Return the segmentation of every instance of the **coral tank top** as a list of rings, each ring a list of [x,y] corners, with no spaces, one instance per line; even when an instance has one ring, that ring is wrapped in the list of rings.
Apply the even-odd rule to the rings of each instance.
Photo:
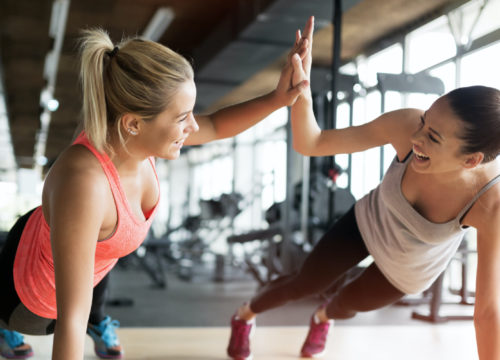
[[[54,267],[50,239],[50,228],[45,219],[40,205],[32,214],[28,220],[21,236],[16,255],[13,270],[15,287],[21,301],[30,311],[39,316],[51,319],[57,319]],[[126,198],[125,193],[121,185],[119,175],[113,163],[107,155],[96,150],[82,131],[73,144],[80,144],[88,148],[98,159],[109,182],[114,199],[117,213],[117,223],[113,234],[108,238],[102,241],[98,241],[96,245],[93,286],[96,286],[113,267],[117,262],[119,258],[127,255],[136,250],[144,240],[151,225],[158,203],[145,215],[146,221],[140,220],[134,215]],[[149,158],[150,162],[159,185],[153,159]]]

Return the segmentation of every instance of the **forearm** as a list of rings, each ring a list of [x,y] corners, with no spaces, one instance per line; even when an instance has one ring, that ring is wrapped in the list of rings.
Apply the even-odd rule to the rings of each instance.
[[[79,360],[84,358],[84,343],[86,331],[87,321],[74,321],[70,322],[66,321],[61,321],[58,319],[55,329],[53,343],[53,347],[52,360]]]
[[[309,93],[299,98],[291,109],[291,120],[293,144],[294,149],[298,152],[306,156],[313,156],[313,150],[316,146],[322,131],[318,125],[312,108],[312,98]]]
[[[217,139],[221,139],[235,136],[256,124],[278,109],[286,105],[280,101],[279,97],[275,95],[275,90],[267,94],[248,101],[224,108],[210,115]]]
[[[500,359],[500,320],[496,317],[490,317],[492,318],[475,321],[476,338],[479,357],[480,360],[495,360]]]

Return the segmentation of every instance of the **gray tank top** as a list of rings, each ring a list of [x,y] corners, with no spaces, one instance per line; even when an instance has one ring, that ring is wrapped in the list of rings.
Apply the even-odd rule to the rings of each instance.
[[[446,268],[457,249],[466,232],[466,227],[462,226],[460,222],[463,217],[481,195],[500,180],[500,174],[483,187],[459,213],[454,219],[445,223],[434,223],[428,220],[418,213],[405,198],[401,189],[402,178],[413,154],[411,154],[401,163],[396,157],[388,169],[380,185],[357,202],[355,206],[355,215],[358,226],[367,248],[381,271],[393,285],[403,292],[409,294],[415,294],[427,289]]]

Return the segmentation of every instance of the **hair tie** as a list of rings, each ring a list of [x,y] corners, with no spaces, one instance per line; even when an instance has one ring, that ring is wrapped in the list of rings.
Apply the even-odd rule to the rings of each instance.
[[[119,49],[116,45],[112,51],[108,51],[107,53],[111,59],[112,58],[115,56]]]

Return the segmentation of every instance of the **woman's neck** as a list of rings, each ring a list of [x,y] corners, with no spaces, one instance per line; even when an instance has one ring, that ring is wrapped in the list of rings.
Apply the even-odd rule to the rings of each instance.
[[[146,157],[138,155],[136,150],[134,152],[133,144],[125,142],[125,145],[121,142],[117,135],[113,136],[110,136],[110,142],[109,142],[111,150],[106,152],[109,157],[113,163],[120,175],[133,175],[138,173],[141,166]]]
[[[500,174],[500,163],[499,158],[490,162],[481,164],[473,168],[469,169],[462,168],[461,170],[450,172],[435,174],[430,174],[431,180],[435,183],[445,186],[449,186],[466,190],[470,188],[473,192],[477,187],[479,185],[488,183],[491,179]]]

